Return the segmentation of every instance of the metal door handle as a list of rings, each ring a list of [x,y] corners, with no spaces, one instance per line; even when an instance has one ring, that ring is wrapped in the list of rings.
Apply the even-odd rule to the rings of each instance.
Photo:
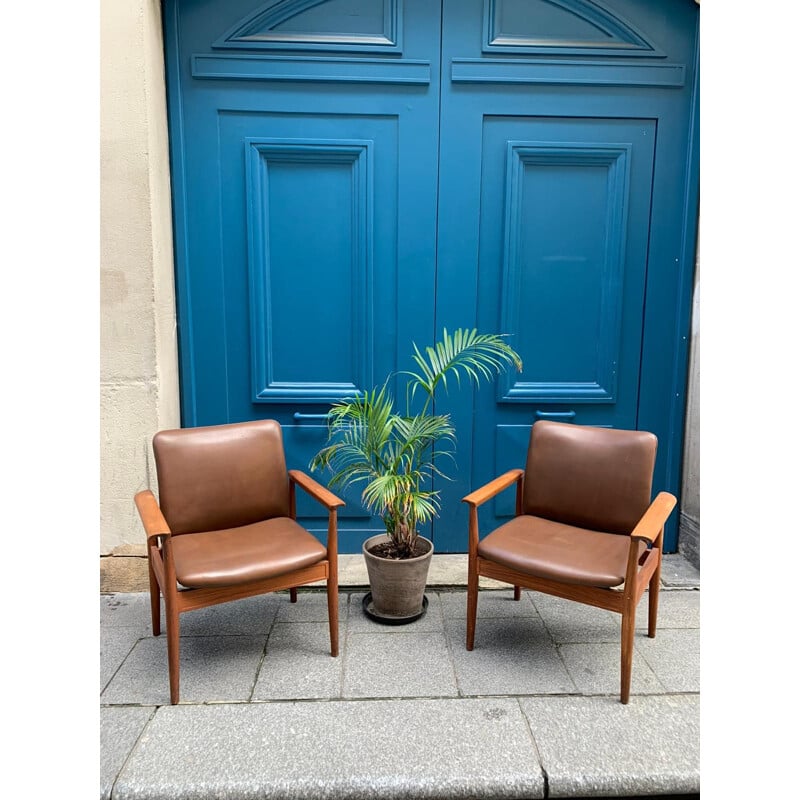
[[[326,420],[330,417],[328,413],[314,414],[309,414],[298,412],[294,412],[293,417],[296,421],[305,420]]]
[[[576,411],[558,412],[550,412],[538,410],[535,413],[536,417],[541,419],[562,420],[574,419],[576,415]]]

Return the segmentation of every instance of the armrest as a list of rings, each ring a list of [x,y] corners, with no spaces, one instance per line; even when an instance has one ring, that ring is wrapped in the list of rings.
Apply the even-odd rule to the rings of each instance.
[[[290,480],[298,485],[330,511],[334,510],[338,507],[344,506],[345,502],[339,498],[308,475],[298,470],[289,470],[289,476]]]
[[[162,536],[171,536],[171,530],[163,515],[156,499],[151,490],[143,490],[135,495],[134,500],[145,530],[147,536],[148,544],[153,537]]]
[[[646,540],[651,546],[656,540],[677,502],[676,497],[667,492],[661,492],[653,501],[630,535],[632,539]]]
[[[524,473],[524,469],[512,469],[464,497],[462,501],[474,507],[478,507],[502,491],[520,480]]]

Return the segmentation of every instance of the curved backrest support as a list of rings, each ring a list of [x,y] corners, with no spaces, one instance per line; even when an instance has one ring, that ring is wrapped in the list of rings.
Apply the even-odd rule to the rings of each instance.
[[[650,504],[657,443],[656,437],[650,432],[600,428],[541,420],[532,426],[524,480],[522,509],[524,513],[584,528],[619,534],[629,534]]]
[[[178,534],[237,527],[274,517],[289,515],[289,490],[281,428],[274,419],[249,422],[162,431],[154,435],[153,444],[157,472],[160,507],[173,533]]]

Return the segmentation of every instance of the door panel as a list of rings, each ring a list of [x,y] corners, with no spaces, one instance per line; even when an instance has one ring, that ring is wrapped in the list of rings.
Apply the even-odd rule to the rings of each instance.
[[[524,360],[523,373],[503,375],[496,386],[447,401],[459,432],[456,480],[440,483],[447,512],[435,525],[438,547],[466,550],[467,512],[460,498],[508,468],[523,466],[531,423],[542,418],[600,426],[638,428],[644,417],[661,442],[654,485],[678,493],[678,465],[673,461],[675,433],[665,414],[651,411],[679,401],[662,380],[653,384],[652,365],[658,363],[668,372],[679,347],[674,327],[662,329],[675,350],[651,347],[647,313],[674,314],[676,309],[653,286],[679,287],[676,263],[657,242],[684,240],[686,198],[672,181],[685,181],[685,159],[665,169],[666,153],[688,148],[694,11],[680,2],[674,18],[659,17],[658,5],[633,2],[443,0],[442,96],[437,277],[437,328],[474,322],[480,330],[505,332]],[[480,510],[480,526],[486,531],[513,514],[513,489]],[[643,381],[643,359],[649,361],[650,381]],[[666,541],[674,541],[674,520]]]
[[[250,358],[234,358],[227,386],[229,410],[235,417],[246,418],[256,408],[272,411],[285,405],[302,412],[324,411],[330,403],[370,387],[376,378],[394,367],[389,344],[398,324],[394,290],[398,229],[398,118],[366,116],[256,113],[223,114],[220,122],[221,160],[229,166],[222,197],[223,235],[232,238],[229,289],[233,296],[225,297],[229,326],[250,349]],[[386,198],[375,209],[374,197]]]
[[[553,419],[583,424],[635,429],[637,409],[655,128],[653,121],[573,118],[491,118],[483,120],[483,170],[480,220],[479,284],[481,288],[480,321],[509,334],[524,361],[523,373],[505,375],[494,393],[484,392],[477,397],[472,447],[492,458],[475,459],[472,473],[474,486],[491,479],[490,466],[501,472],[524,463],[530,423],[537,419]],[[483,515],[487,525],[500,523],[486,508]]]
[[[620,427],[634,423],[646,260],[655,126],[647,121],[489,117],[483,119],[483,166],[480,220],[479,282],[483,309],[489,307],[488,299],[494,295],[497,313],[482,318],[509,335],[523,356],[525,367],[522,374],[507,374],[499,383],[498,402],[546,406],[555,403],[575,404],[580,422],[609,422]]]
[[[523,465],[531,422],[541,417],[583,424],[636,428],[640,361],[656,125],[653,120],[523,116],[484,114],[485,104],[465,104],[459,127],[462,139],[473,138],[479,155],[479,190],[468,209],[462,200],[460,230],[468,219],[477,231],[477,243],[463,238],[456,227],[440,229],[440,249],[453,248],[452,260],[467,262],[471,248],[477,246],[478,329],[504,332],[523,358],[524,372],[503,375],[495,388],[476,393],[471,420],[472,470],[452,494],[463,494],[509,468]],[[456,170],[441,169],[442,205],[448,180],[457,181]],[[500,522],[486,508],[481,515],[486,526]],[[513,503],[506,499],[500,505],[513,513]]]
[[[179,237],[186,249],[178,260],[184,306],[181,315],[183,425],[202,425],[274,417],[283,427],[288,467],[307,470],[309,460],[326,440],[324,417],[332,402],[370,388],[387,375],[409,367],[410,342],[428,343],[433,328],[438,136],[439,9],[418,0],[402,3],[403,16],[392,17],[385,28],[395,40],[385,61],[363,54],[370,32],[394,4],[381,3],[381,14],[362,14],[360,21],[340,19],[344,11],[358,12],[353,3],[335,3],[341,23],[355,26],[351,37],[322,14],[321,3],[219,5],[215,16],[199,3],[185,2],[168,20],[179,31],[180,47],[171,74],[179,84],[182,125],[178,136],[173,126],[173,156],[181,165],[176,171]],[[383,527],[362,510],[357,491],[347,494],[348,505],[340,511],[340,545],[343,552],[359,550],[366,531]],[[298,517],[324,540],[327,528],[327,512],[299,492]],[[337,55],[287,53],[287,44],[306,49],[315,32],[308,25],[322,25],[314,46],[338,49]]]

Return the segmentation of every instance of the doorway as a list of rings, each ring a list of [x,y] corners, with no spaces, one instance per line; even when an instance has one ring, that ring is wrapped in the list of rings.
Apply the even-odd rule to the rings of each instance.
[[[455,480],[442,483],[443,512],[430,532],[438,552],[465,552],[467,524],[460,497],[505,469],[523,464],[531,422],[541,418],[654,431],[660,439],[655,486],[679,493],[688,322],[696,227],[697,4],[632,0],[295,0],[171,1],[165,11],[173,180],[183,425],[190,426],[270,417],[282,423],[289,467],[304,469],[325,438],[325,415],[330,404],[410,367],[411,342],[427,346],[446,327],[505,333],[524,359],[525,370],[488,387],[444,398],[458,435]],[[381,521],[368,518],[354,495],[340,514],[340,550],[354,553]],[[513,511],[513,499],[502,496],[483,510],[482,525],[494,525]],[[325,520],[299,498],[302,521],[324,539]],[[676,549],[675,523],[664,538],[667,551]]]

